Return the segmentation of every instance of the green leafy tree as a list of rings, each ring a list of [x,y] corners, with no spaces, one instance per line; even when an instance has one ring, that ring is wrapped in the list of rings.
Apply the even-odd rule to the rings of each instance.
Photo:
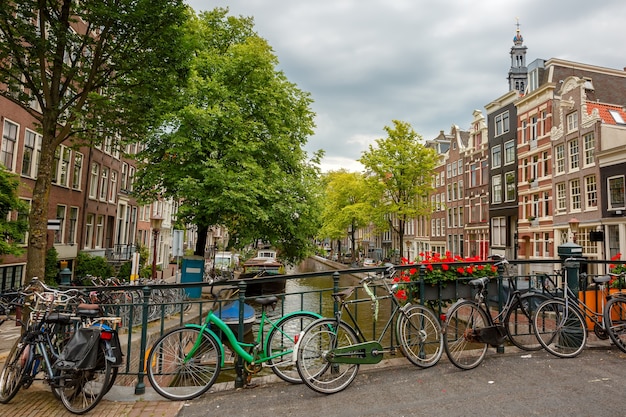
[[[374,209],[379,219],[387,219],[389,228],[399,236],[400,255],[404,257],[404,232],[406,223],[421,215],[429,215],[432,210],[429,199],[429,195],[432,190],[434,174],[434,169],[437,163],[437,156],[435,151],[423,145],[421,136],[415,132],[408,123],[393,119],[393,127],[384,127],[389,137],[376,139],[376,147],[370,145],[359,160],[365,168],[371,190],[377,190],[379,203]]]
[[[341,170],[328,172],[325,176],[325,184],[324,207],[322,213],[322,226],[319,237],[340,240],[349,230],[349,236],[352,243],[352,259],[356,259],[354,251],[355,247],[355,234],[358,229],[370,225],[372,221],[371,213],[372,201],[368,183],[363,174]]]
[[[0,14],[0,94],[17,103],[35,119],[42,137],[38,176],[34,187],[31,207],[26,276],[31,277],[44,275],[48,208],[55,154],[60,145],[98,144],[106,138],[118,138],[138,143],[172,101],[172,97],[180,80],[186,78],[186,41],[181,28],[191,12],[182,0],[61,0],[51,1],[11,0],[2,3]]]
[[[22,254],[23,250],[18,243],[23,240],[27,228],[27,224],[24,214],[28,211],[25,203],[20,200],[17,195],[17,191],[19,186],[19,181],[17,177],[6,170],[4,166],[0,165],[0,255],[17,255]],[[22,214],[22,216],[15,216],[15,214]]]
[[[105,279],[110,278],[114,273],[113,269],[103,257],[99,256],[92,256],[84,252],[80,252],[77,257],[74,271],[74,275],[79,279],[81,279],[88,275]],[[88,282],[87,285],[91,285]]]
[[[162,196],[180,199],[179,218],[198,227],[197,255],[203,255],[207,229],[213,225],[227,226],[236,247],[260,240],[269,242],[279,249],[281,258],[293,262],[308,254],[319,224],[318,154],[309,159],[303,147],[314,126],[309,94],[301,91],[276,69],[277,60],[267,42],[255,33],[252,18],[229,17],[227,9],[218,9],[200,14],[192,23],[189,37],[196,41],[190,81],[183,92],[184,102],[180,110],[172,113],[160,132],[151,136],[143,156],[147,163],[138,170],[136,188],[147,201]]]

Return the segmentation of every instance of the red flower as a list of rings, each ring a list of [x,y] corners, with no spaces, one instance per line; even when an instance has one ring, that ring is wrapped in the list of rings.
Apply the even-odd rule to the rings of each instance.
[[[457,271],[459,274],[463,274],[465,272],[463,267],[459,267],[458,266]]]
[[[482,265],[478,265],[477,268],[480,272],[481,271],[484,269],[484,265],[480,264]]]
[[[409,271],[410,274],[415,274],[417,273],[417,269],[415,268],[411,268]]]
[[[429,265],[426,265],[426,269],[431,272],[433,271],[433,266],[431,264],[427,264]]]
[[[471,266],[468,266],[466,272],[467,270],[467,273],[471,275],[474,271],[473,266],[469,265]]]
[[[400,300],[406,300],[408,297],[406,291],[403,289],[399,290],[395,293],[396,298],[397,298]]]
[[[449,265],[447,264],[443,264],[442,266],[442,270],[447,271],[449,270]]]

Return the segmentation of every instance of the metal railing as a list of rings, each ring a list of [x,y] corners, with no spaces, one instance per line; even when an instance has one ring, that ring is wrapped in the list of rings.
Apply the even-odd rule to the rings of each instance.
[[[145,393],[145,359],[152,343],[165,332],[172,328],[188,323],[201,323],[209,310],[218,308],[228,302],[232,302],[233,298],[210,296],[217,294],[220,288],[236,286],[238,292],[233,300],[254,304],[254,298],[246,294],[247,285],[253,280],[255,284],[280,280],[301,282],[300,290],[277,295],[280,299],[277,309],[269,314],[280,316],[291,311],[302,310],[314,311],[324,316],[332,316],[337,307],[333,302],[330,294],[348,286],[357,286],[360,279],[368,273],[384,272],[385,267],[359,268],[247,279],[214,283],[200,282],[175,284],[139,285],[89,288],[98,291],[140,291],[142,300],[134,300],[129,304],[113,304],[104,306],[114,315],[122,309],[130,310],[130,315],[139,314],[141,318],[140,325],[130,323],[119,330],[125,357],[124,365],[120,369],[116,384],[134,386],[136,395]],[[561,260],[530,261],[512,260],[507,270],[501,267],[493,278],[493,285],[489,292],[490,303],[497,309],[501,308],[506,296],[505,276],[514,275],[519,289],[545,292],[551,290],[545,283],[551,281],[556,283],[555,277],[560,271]],[[433,285],[428,282],[426,269],[420,265],[396,265],[398,271],[418,270],[416,279],[409,284],[413,292],[410,298],[415,302],[428,305],[437,313],[442,313],[453,299],[471,296],[467,291],[470,276],[461,277],[454,281]],[[177,302],[173,308],[169,301],[154,302],[153,292],[168,289],[189,289],[202,287],[203,298]],[[362,307],[355,311],[363,329],[369,327],[368,336],[377,337],[379,333],[370,308]],[[492,262],[454,262],[454,266],[493,264]],[[609,264],[615,261],[584,261],[585,264]],[[537,271],[525,274],[521,271],[540,267],[548,272]],[[380,320],[384,320],[385,306],[380,305]],[[315,285],[307,287],[308,281],[314,281]],[[355,297],[362,296],[357,290]],[[589,273],[586,280],[592,281]],[[238,371],[233,364],[233,370]]]

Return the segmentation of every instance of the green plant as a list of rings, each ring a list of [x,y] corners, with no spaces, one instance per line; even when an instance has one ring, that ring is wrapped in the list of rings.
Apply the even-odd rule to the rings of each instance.
[[[46,251],[45,267],[45,271],[44,282],[48,285],[56,286],[58,284],[59,262],[58,257],[58,253],[54,247],[52,247]]]
[[[408,265],[415,265],[415,267],[404,271],[393,280],[399,285],[396,293],[396,297],[402,300],[407,300],[409,292],[409,287],[417,288],[415,284],[422,281],[426,284],[433,285],[445,285],[450,282],[454,282],[458,280],[468,280],[485,276],[495,277],[497,274],[497,268],[476,257],[463,258],[459,256],[452,256],[450,252],[446,252],[443,258],[439,253],[428,254],[420,253],[420,260],[416,263],[403,259],[401,264]]]
[[[114,275],[113,268],[108,263],[105,258],[98,256],[92,256],[84,252],[79,252],[79,253],[76,259],[74,270],[74,275],[79,279],[89,275],[97,277],[108,278]]]

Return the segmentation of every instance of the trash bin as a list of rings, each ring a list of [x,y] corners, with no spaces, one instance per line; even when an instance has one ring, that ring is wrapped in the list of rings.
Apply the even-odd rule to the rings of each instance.
[[[567,285],[574,294],[578,294],[579,288],[579,275],[580,261],[568,261],[570,262],[564,262],[565,273],[566,271]],[[557,255],[564,261],[568,258],[576,258],[581,259],[583,251],[581,246],[575,243],[567,242],[557,247]]]
[[[200,256],[195,256],[193,257],[184,257],[182,261],[181,283],[199,283],[203,282],[204,262],[204,258]],[[188,297],[194,299],[201,298],[202,290],[201,285],[196,287],[189,287],[184,289]]]

